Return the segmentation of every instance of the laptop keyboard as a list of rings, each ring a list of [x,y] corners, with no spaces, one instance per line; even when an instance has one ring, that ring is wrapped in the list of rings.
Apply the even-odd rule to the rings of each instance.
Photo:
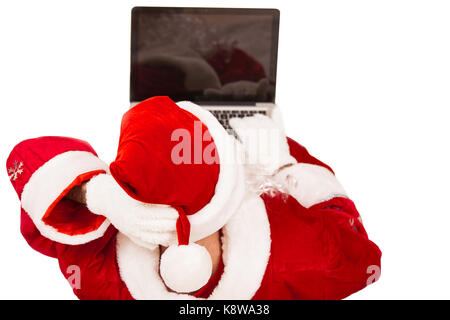
[[[229,124],[229,119],[238,117],[239,118],[250,117],[256,114],[260,114],[267,115],[267,112],[263,110],[210,110],[210,111],[219,121],[222,125],[227,131],[231,132],[232,130],[231,126]]]

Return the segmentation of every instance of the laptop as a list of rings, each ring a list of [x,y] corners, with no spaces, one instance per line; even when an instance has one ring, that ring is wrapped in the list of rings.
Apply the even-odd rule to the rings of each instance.
[[[175,101],[189,100],[211,111],[224,127],[230,131],[229,119],[235,117],[246,117],[258,114],[268,115],[282,128],[281,114],[275,101],[279,21],[279,11],[275,9],[209,8],[149,7],[134,7],[132,11],[131,44],[130,100],[132,106],[150,97],[160,95],[168,96]]]

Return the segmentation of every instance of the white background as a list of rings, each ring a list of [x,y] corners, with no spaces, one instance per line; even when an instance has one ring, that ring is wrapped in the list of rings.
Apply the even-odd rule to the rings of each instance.
[[[213,6],[232,7],[275,7],[281,10],[277,100],[284,113],[287,133],[332,167],[359,209],[370,237],[383,251],[381,279],[377,283],[350,297],[360,299],[449,298],[450,236],[449,180],[450,56],[450,1],[383,0],[371,1],[259,1],[215,1]],[[115,158],[121,116],[128,108],[129,81],[130,11],[134,5],[212,6],[211,1],[1,1],[0,8],[0,161],[4,163],[14,145],[24,139],[44,135],[64,135],[88,140],[107,163]],[[0,247],[0,298],[42,298],[71,299],[75,297],[58,268],[57,261],[34,252],[22,238],[19,229],[19,202],[4,169],[0,170]]]

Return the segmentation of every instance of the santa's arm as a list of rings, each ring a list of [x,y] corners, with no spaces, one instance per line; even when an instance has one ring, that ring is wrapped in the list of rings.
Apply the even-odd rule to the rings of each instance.
[[[66,197],[63,198],[68,199],[81,204],[86,205],[86,188],[88,181],[86,181],[81,184],[73,187],[65,196]]]
[[[340,184],[331,168],[319,160],[310,155],[305,148],[293,140],[285,137],[281,130],[277,132],[269,120],[258,117],[260,119],[236,119],[231,123],[237,133],[248,133],[255,123],[261,131],[261,124],[265,122],[265,128],[271,132],[273,141],[279,141],[272,150],[271,154],[279,154],[275,157],[271,157],[271,161],[268,165],[259,164],[265,174],[270,174],[270,181],[283,192],[294,198],[300,205],[296,214],[299,218],[292,220],[297,222],[308,218],[308,228],[303,228],[300,222],[298,231],[304,238],[303,246],[309,241],[314,241],[311,247],[319,246],[324,251],[318,254],[323,263],[308,265],[307,271],[295,273],[296,284],[303,283],[297,289],[299,296],[314,299],[340,299],[356,291],[377,280],[380,274],[380,264],[381,252],[375,244],[370,241],[362,223],[361,218],[354,204]],[[325,281],[320,280],[321,287],[317,290],[317,280],[310,275],[325,274]],[[248,161],[252,146],[243,140]],[[301,256],[305,254],[299,246],[297,254]],[[309,238],[308,232],[312,233]]]
[[[280,169],[274,176],[274,180],[278,182],[292,196],[303,206],[307,208],[320,203],[324,203],[335,198],[348,198],[347,194],[335,175],[331,168],[319,160],[309,154],[305,148],[293,140],[288,138],[287,142],[289,146],[290,154],[298,161],[287,167]]]
[[[267,177],[266,180],[274,182],[283,191],[287,192],[306,208],[310,207],[315,204],[339,197],[347,197],[346,192],[336,178],[331,168],[309,154],[305,148],[293,140],[286,137],[282,129],[277,126],[270,118],[262,115],[257,115],[252,117],[231,119],[230,124],[237,134],[244,147],[245,157],[245,164],[250,172]],[[256,166],[257,170],[253,170]]]
[[[315,270],[317,274],[323,275],[320,287],[304,285],[297,287],[298,295],[315,299],[342,299],[355,292],[378,280],[381,273],[381,252],[377,245],[370,240],[361,219],[359,212],[329,167],[310,155],[305,148],[292,140],[288,140],[291,152],[299,162],[281,170],[276,176],[277,181],[284,184],[290,195],[298,201],[303,208],[299,211],[304,215],[313,220],[318,230],[316,230],[317,238],[312,237],[305,240],[314,239],[322,250],[319,256],[321,262],[311,268]],[[296,275],[298,282],[314,284],[307,272],[300,271]],[[301,228],[300,232],[307,232]]]
[[[105,217],[93,214],[87,207],[78,202],[70,200],[67,196],[71,191],[98,174],[107,172],[108,165],[98,158],[95,152],[87,142],[71,138],[59,137],[40,137],[33,139],[25,140],[14,147],[7,161],[7,168],[11,182],[17,193],[21,202],[22,215],[21,220],[21,232],[29,244],[38,251],[51,256],[55,256],[54,243],[74,245],[86,243],[102,236],[110,224]]]

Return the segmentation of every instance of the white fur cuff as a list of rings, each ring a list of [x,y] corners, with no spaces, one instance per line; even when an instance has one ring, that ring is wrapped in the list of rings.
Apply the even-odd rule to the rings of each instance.
[[[128,236],[133,239],[140,245],[151,249],[156,247],[160,244],[166,246],[176,242],[176,221],[178,217],[178,212],[170,206],[153,204],[147,204],[134,199],[125,192],[114,179],[110,174],[101,174],[91,179],[86,186],[86,202],[90,211],[96,214],[105,216],[115,227]]]
[[[262,170],[261,174],[272,174],[280,168],[286,165],[296,163],[296,160],[291,155],[285,134],[282,128],[278,127],[273,120],[268,117],[259,114],[251,117],[239,118],[234,118],[230,119],[230,126],[235,130],[245,149],[245,165],[253,167],[257,167]]]
[[[314,205],[331,199],[337,197],[347,197],[345,190],[343,188],[333,173],[324,167],[316,165],[303,163],[299,163],[282,170],[275,176],[275,180],[280,184],[303,206],[308,208]]]
[[[92,153],[83,151],[69,151],[56,156],[42,165],[40,168],[35,171],[24,188],[21,197],[22,208],[27,212],[42,235],[54,241],[66,244],[75,245],[85,243],[101,237],[109,226],[109,222],[106,219],[101,226],[96,230],[85,234],[75,235],[71,235],[62,233],[52,226],[47,224],[42,220],[48,210],[51,206],[71,184],[81,174],[99,170],[107,170],[107,165]]]

